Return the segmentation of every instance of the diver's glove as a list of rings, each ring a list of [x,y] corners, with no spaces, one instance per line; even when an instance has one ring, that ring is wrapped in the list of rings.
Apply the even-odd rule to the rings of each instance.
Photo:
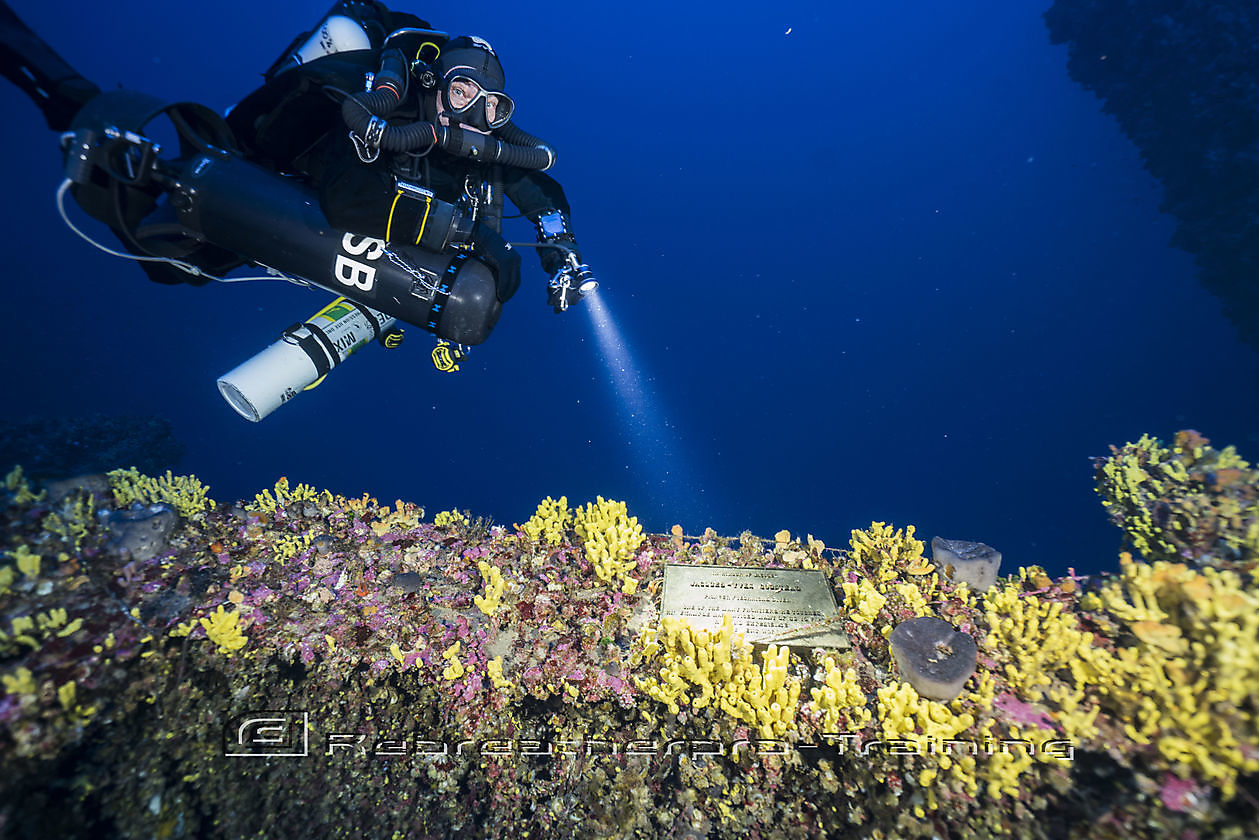
[[[581,256],[566,213],[559,210],[547,210],[541,214],[536,222],[538,249],[539,257],[544,271],[553,277],[569,263],[570,254],[575,255],[578,263],[581,263]]]
[[[549,275],[553,276],[570,264],[570,258],[575,258],[577,263],[581,263],[581,255],[574,238],[569,233],[564,235],[540,240],[538,251],[543,270]]]
[[[548,284],[548,302],[558,314],[575,303],[584,295],[594,290],[598,285],[588,265],[584,264],[566,213],[559,210],[547,210],[539,216],[536,223],[539,257],[543,268],[551,278]]]
[[[580,262],[576,252],[567,253],[567,261],[551,278],[548,285],[548,304],[552,306],[555,313],[561,313],[581,299],[585,295],[595,290],[598,284],[589,266]]]

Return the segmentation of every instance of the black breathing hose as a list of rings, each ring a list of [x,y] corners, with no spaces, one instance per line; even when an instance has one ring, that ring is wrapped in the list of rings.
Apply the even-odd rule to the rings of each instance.
[[[405,98],[408,71],[405,58],[399,49],[385,51],[372,91],[349,94],[342,103],[342,117],[353,133],[384,150],[395,152],[411,151],[436,146],[451,154],[525,169],[546,170],[555,163],[555,153],[539,139],[509,123],[491,135],[423,121],[393,126],[384,120]]]
[[[509,122],[496,131],[496,136],[510,144],[528,147],[546,147],[545,143],[540,139],[524,131],[513,123]]]

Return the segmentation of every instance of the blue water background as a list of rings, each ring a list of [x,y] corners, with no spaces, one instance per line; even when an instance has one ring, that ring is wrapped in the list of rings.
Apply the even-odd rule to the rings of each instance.
[[[647,416],[619,400],[585,310],[556,316],[544,304],[544,275],[527,253],[525,284],[492,335],[453,376],[432,369],[431,338],[416,328],[395,354],[371,347],[259,425],[241,420],[216,393],[215,378],[270,343],[284,326],[314,313],[329,296],[281,283],[168,288],[149,282],[136,265],[96,252],[61,225],[52,203],[61,168],[55,137],[16,89],[0,86],[5,183],[0,211],[5,287],[3,416],[136,412],[168,416],[188,450],[177,471],[198,474],[221,502],[250,497],[282,475],[349,495],[370,493],[522,523],[543,495],[622,498],[650,531],[808,532],[834,546],[874,520],[917,526],[918,537],[982,540],[1005,552],[1006,568],[1037,563],[1055,572],[1112,568],[1119,539],[1095,495],[1089,458],[1148,432],[1166,439],[1188,427],[1259,459],[1256,354],[1239,343],[1215,300],[1197,284],[1191,256],[1167,246],[1175,222],[1159,212],[1160,189],[1096,99],[1066,76],[1066,48],[1049,45],[1041,1],[599,5],[556,1],[410,6],[440,29],[484,35],[501,53],[521,127],[554,143],[582,248],[642,376]],[[291,36],[322,18],[325,3],[100,4],[11,0],[12,8],[92,80],[225,109],[252,89]],[[516,221],[509,235],[531,240],[531,228]],[[79,214],[75,216],[112,245],[107,231]]]

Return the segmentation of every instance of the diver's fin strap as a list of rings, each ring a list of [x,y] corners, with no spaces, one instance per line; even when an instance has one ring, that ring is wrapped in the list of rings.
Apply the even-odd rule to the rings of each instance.
[[[391,350],[396,349],[401,346],[405,334],[403,330],[395,326],[391,326],[382,332],[378,339],[379,343],[385,348]]]
[[[438,343],[431,353],[431,358],[436,369],[443,372],[455,372],[459,370],[459,364],[467,355],[466,348],[462,345],[455,345],[443,339],[439,339]]]

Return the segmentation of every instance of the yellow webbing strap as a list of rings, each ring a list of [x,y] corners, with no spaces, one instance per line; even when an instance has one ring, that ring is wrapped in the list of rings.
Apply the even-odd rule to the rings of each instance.
[[[392,203],[387,222],[386,237],[386,242],[392,242],[392,223],[398,201],[403,197],[404,193],[402,190],[398,190]],[[431,211],[431,206],[432,202],[430,197],[424,196],[425,208],[423,217],[419,226],[415,242],[418,245],[426,227],[427,220]]]
[[[392,242],[392,237],[391,232],[393,219],[396,206],[403,194],[402,190],[398,190],[392,204],[387,222],[386,237],[386,242]]]
[[[425,195],[425,208],[424,215],[419,226],[415,242],[418,245],[423,235],[430,212],[432,203],[431,198]]]

